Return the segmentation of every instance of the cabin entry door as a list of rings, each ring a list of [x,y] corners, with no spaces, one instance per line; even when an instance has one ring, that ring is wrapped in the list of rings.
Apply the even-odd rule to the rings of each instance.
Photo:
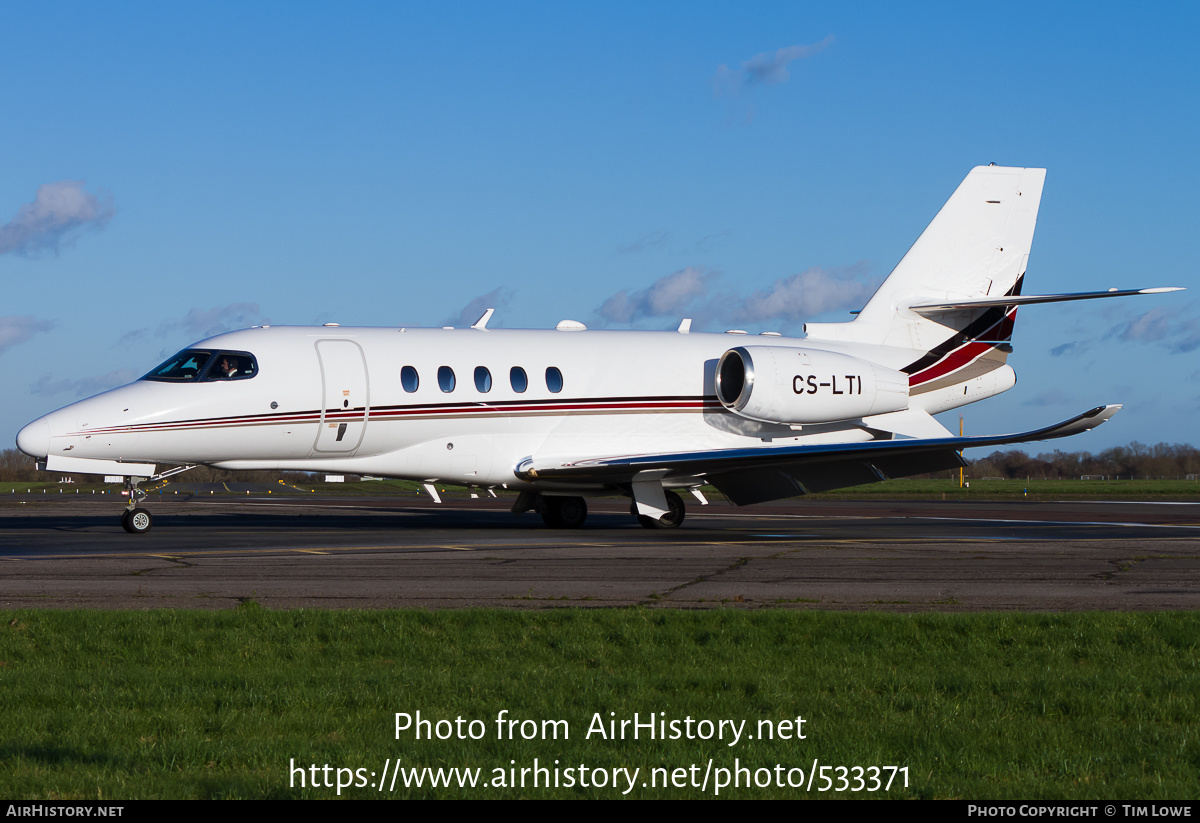
[[[356,341],[342,340],[317,340],[316,347],[321,366],[323,403],[321,420],[314,448],[317,452],[351,454],[358,448],[364,436],[369,410],[368,374],[364,354]]]

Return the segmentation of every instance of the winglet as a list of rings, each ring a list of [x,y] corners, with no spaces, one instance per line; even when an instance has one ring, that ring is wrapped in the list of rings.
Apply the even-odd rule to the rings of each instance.
[[[1112,418],[1122,408],[1122,404],[1111,404],[1094,408],[1070,420],[1043,430],[1041,439],[1050,439],[1069,436],[1095,428]]]
[[[494,312],[494,308],[487,308],[478,320],[470,327],[474,329],[485,330],[488,322],[493,314]]]

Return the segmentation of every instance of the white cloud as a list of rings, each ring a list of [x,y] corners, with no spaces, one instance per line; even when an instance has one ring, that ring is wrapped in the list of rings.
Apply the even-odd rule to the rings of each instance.
[[[34,395],[51,396],[67,392],[73,392],[75,396],[90,396],[131,382],[139,376],[130,369],[118,369],[103,375],[75,379],[53,380],[49,375],[45,375],[33,383],[30,388]]]
[[[1075,328],[1078,338],[1050,349],[1051,356],[1072,356],[1090,353],[1100,341],[1114,338],[1131,343],[1155,344],[1174,354],[1184,354],[1200,349],[1200,304],[1193,302],[1181,305],[1171,301],[1134,314],[1140,300],[1126,301],[1104,301],[1109,304],[1083,316],[1090,319],[1077,322]],[[1107,329],[1101,334],[1093,333],[1096,327]]]
[[[1114,332],[1121,340],[1133,342],[1154,342],[1165,346],[1173,353],[1188,353],[1200,348],[1200,318],[1196,314],[1196,303],[1191,303],[1181,307],[1172,307],[1156,306],[1118,327]]]
[[[631,293],[625,288],[606,300],[597,311],[602,317],[612,322],[627,323],[643,318],[673,316],[686,311],[696,300],[704,298],[708,292],[708,284],[715,275],[697,267],[688,267],[657,279],[650,287]]]
[[[734,320],[755,322],[768,320],[799,321],[837,310],[851,310],[860,308],[873,293],[879,284],[864,280],[867,269],[866,263],[859,263],[852,266],[829,269],[813,267],[777,281],[769,288],[755,292],[742,301]]]
[[[619,247],[615,253],[618,254],[637,253],[661,246],[666,240],[668,236],[668,232],[664,230],[662,231],[652,232],[641,235],[629,244]]]
[[[54,325],[53,321],[41,319],[31,316],[5,316],[0,318],[0,354],[12,347],[25,342],[38,333],[50,330]]]
[[[101,198],[85,191],[83,181],[62,180],[40,186],[34,201],[22,206],[12,220],[0,227],[0,255],[10,252],[26,256],[33,256],[44,251],[57,252],[62,245],[70,244],[84,229],[102,229],[115,213],[110,197]]]
[[[1169,335],[1172,330],[1172,320],[1177,311],[1169,311],[1160,306],[1156,306],[1126,324],[1119,334],[1120,339],[1128,341],[1160,341]]]
[[[744,62],[739,69],[730,69],[724,64],[719,66],[713,78],[714,93],[718,96],[736,96],[746,89],[759,85],[774,85],[782,83],[791,78],[787,67],[796,60],[807,58],[820,52],[834,42],[832,33],[818,43],[809,45],[795,45],[779,49],[774,52],[761,53]]]
[[[182,319],[161,324],[157,332],[158,336],[165,336],[180,330],[187,332],[188,336],[194,339],[208,337],[228,331],[268,323],[267,319],[263,318],[258,303],[239,302],[209,309],[191,308]],[[121,339],[127,338],[138,333],[130,332]]]
[[[697,326],[801,321],[834,311],[860,309],[878,285],[866,277],[867,267],[863,262],[852,266],[832,268],[813,267],[780,280],[745,297],[731,293],[712,293],[711,288],[717,280],[717,275],[700,267],[688,267],[660,278],[646,289],[635,291],[624,289],[606,299],[596,312],[605,320],[614,323],[635,323],[641,319],[691,317],[697,321]]]
[[[191,308],[181,319],[162,322],[153,333],[155,338],[186,336],[189,342],[229,331],[257,325],[269,324],[270,320],[262,315],[258,304],[241,302],[207,309]],[[117,339],[117,346],[131,345],[146,340],[150,334],[150,329],[145,327],[127,332]]]
[[[501,309],[507,306],[514,292],[509,288],[501,286],[486,294],[474,298],[465,305],[458,315],[448,319],[442,324],[447,326],[464,327],[469,326],[477,322],[487,308]]]

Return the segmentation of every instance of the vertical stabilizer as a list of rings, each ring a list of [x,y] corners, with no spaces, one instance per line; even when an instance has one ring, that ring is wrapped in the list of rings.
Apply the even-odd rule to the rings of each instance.
[[[1010,334],[1015,310],[984,309],[960,310],[923,316],[907,308],[922,303],[1019,294],[1030,250],[1045,176],[1045,169],[991,166],[974,167],[855,319],[844,323],[809,323],[805,329],[810,338],[876,344],[932,353],[957,339],[961,343],[971,339],[1006,340]]]

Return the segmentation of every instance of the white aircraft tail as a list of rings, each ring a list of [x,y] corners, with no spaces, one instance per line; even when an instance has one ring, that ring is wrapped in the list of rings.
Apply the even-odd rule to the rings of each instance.
[[[905,369],[915,386],[935,382],[940,386],[966,376],[962,368],[986,358],[992,368],[1002,365],[1008,352],[1017,305],[1006,305],[996,298],[1020,295],[1031,246],[1046,170],[982,165],[972,170],[854,320],[842,323],[810,323],[804,328],[810,339],[872,344],[912,350],[915,358]],[[945,311],[930,311],[931,303],[949,303]],[[981,306],[961,305],[966,301],[988,303]],[[978,367],[965,370],[976,375]]]

